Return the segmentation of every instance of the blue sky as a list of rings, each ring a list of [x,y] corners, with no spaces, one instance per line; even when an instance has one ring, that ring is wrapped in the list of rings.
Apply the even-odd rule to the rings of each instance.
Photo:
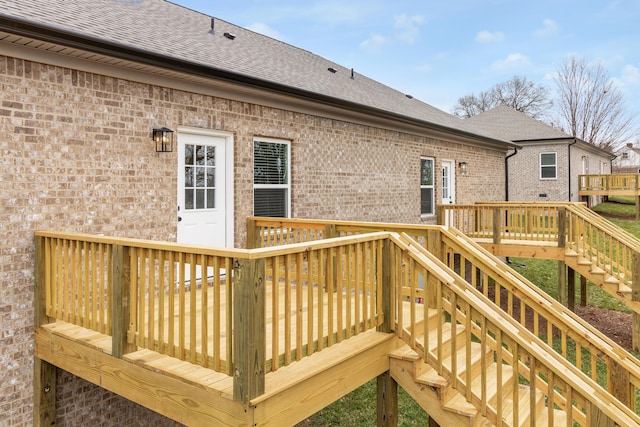
[[[209,0],[173,0],[174,2],[310,51],[449,112],[460,96],[489,89],[493,85],[518,75],[554,89],[553,74],[570,54],[579,54],[589,61],[600,61],[625,95],[629,113],[640,114],[640,0],[484,0],[423,1],[341,0],[293,1],[255,0],[214,1]]]

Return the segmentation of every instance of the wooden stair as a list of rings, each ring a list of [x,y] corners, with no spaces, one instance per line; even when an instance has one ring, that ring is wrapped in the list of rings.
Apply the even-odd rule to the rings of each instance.
[[[530,415],[531,391],[530,386],[520,385],[514,392],[513,369],[504,363],[501,368],[501,383],[498,382],[498,365],[494,362],[489,364],[483,379],[481,368],[482,353],[480,344],[472,343],[470,363],[458,363],[458,366],[469,366],[471,370],[471,403],[457,390],[452,379],[439,374],[433,366],[424,362],[420,355],[408,345],[399,348],[390,354],[390,370],[392,378],[441,426],[457,426],[480,427],[497,425],[497,418],[504,420],[502,425],[514,426],[514,407],[520,408],[517,416],[518,426],[534,425],[539,426],[566,425],[566,412],[559,410],[549,411],[542,393],[537,392],[535,398],[535,413]],[[451,329],[451,323],[443,323],[442,328],[443,332],[442,352],[444,372],[451,372],[451,361],[454,356],[461,362],[466,361],[467,354],[464,346],[457,346],[457,354],[450,354],[452,334],[448,333]],[[463,325],[457,325],[455,333],[456,343],[470,339]],[[494,352],[490,350],[484,355],[486,360],[493,360]],[[457,371],[457,382],[466,377],[465,372]],[[431,338],[429,347],[433,353],[437,343]],[[429,317],[430,328],[435,329],[434,315]],[[498,389],[502,390],[502,401],[498,402]],[[488,411],[482,409],[483,398],[486,403]],[[482,397],[483,384],[486,388],[486,395]],[[514,398],[518,399],[518,404],[514,405]],[[549,420],[550,413],[553,419]]]
[[[611,274],[607,272],[606,266],[598,264],[597,260],[587,256],[573,249],[569,249],[565,251],[565,263],[587,279],[601,288],[606,292],[619,300],[629,306],[633,305],[631,294],[631,284],[621,277]]]

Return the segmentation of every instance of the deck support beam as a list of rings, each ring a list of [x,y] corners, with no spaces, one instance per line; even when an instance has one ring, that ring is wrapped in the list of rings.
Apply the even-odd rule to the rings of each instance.
[[[57,368],[53,365],[37,357],[34,357],[34,377],[33,381],[34,393],[34,414],[33,421],[35,427],[55,426]],[[45,261],[46,257],[45,238],[38,236],[35,239],[34,315],[34,323],[36,328],[45,324],[51,323],[56,320],[47,316],[46,309],[46,293],[45,284],[46,270]]]
[[[567,267],[567,297],[568,295],[567,307],[573,312],[575,312],[576,291],[575,286],[575,271],[572,267]]]
[[[233,290],[233,365],[234,375],[233,397],[236,402],[246,403],[265,392],[265,368],[266,353],[265,313],[266,303],[265,273],[266,265],[264,259],[253,260],[245,259],[236,259],[234,263]]]
[[[377,427],[393,427],[397,426],[398,418],[398,406],[397,383],[391,376],[390,370],[377,377]],[[392,255],[391,244],[390,240],[386,239],[383,244],[382,251],[382,282],[381,287],[382,309],[384,318],[383,323],[377,327],[378,332],[392,333],[392,289],[393,285],[391,272],[394,271],[394,259]]]
[[[397,426],[398,420],[398,405],[397,382],[391,377],[390,370],[377,377],[377,427],[393,427]]]
[[[566,306],[567,304],[567,267],[565,261],[558,261],[558,301],[562,304]]]

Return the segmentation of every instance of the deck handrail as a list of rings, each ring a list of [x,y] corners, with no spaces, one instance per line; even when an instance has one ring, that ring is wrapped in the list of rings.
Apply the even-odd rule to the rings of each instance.
[[[491,253],[455,228],[450,227],[443,230],[443,242],[449,255],[450,267],[471,276],[468,281],[486,297],[557,352],[567,359],[567,343],[572,342],[572,351],[582,356],[570,361],[580,370],[613,394],[631,408],[637,410],[634,396],[640,391],[640,361],[566,307],[545,293],[539,292],[533,283],[516,271],[510,268]],[[480,279],[468,267],[470,266],[483,275]],[[527,325],[527,312],[532,319],[532,323]],[[461,257],[457,260],[458,266],[454,265],[455,256]],[[588,357],[588,364],[581,359]],[[598,374],[605,379],[599,381]],[[601,369],[593,369],[597,364]]]
[[[375,233],[253,250],[215,248],[193,245],[38,230],[35,234],[41,267],[38,275],[43,284],[45,312],[50,321],[62,320],[112,337],[112,354],[117,357],[141,347],[237,377],[240,364],[247,370],[262,366],[258,372],[242,372],[248,378],[260,376],[370,329],[378,327],[384,320],[381,309],[382,242],[387,238],[387,233]],[[257,347],[259,352],[241,351],[247,342]],[[258,354],[260,361],[241,360],[248,354]],[[257,391],[237,398],[246,401],[261,392]],[[323,316],[330,317],[328,330],[324,329]],[[270,306],[272,318],[266,319],[266,303]],[[279,286],[284,286],[285,299],[279,298]],[[333,293],[345,298],[333,304]],[[328,299],[329,311],[325,312],[323,299]],[[303,303],[312,308],[303,312]]]
[[[640,174],[582,174],[578,176],[579,192],[598,191],[636,191],[640,190]]]
[[[406,323],[398,316],[396,331],[426,362],[435,367],[439,375],[449,378],[450,384],[479,409],[493,424],[503,419],[506,409],[502,406],[508,398],[514,397],[513,425],[521,425],[517,394],[521,376],[527,381],[532,394],[540,393],[544,395],[549,413],[553,414],[555,408],[562,408],[567,414],[567,425],[590,425],[596,415],[592,410],[595,405],[610,419],[620,425],[636,425],[640,423],[640,417],[622,403],[612,398],[591,379],[578,370],[563,357],[539,344],[538,339],[525,328],[491,304],[474,288],[437,258],[407,236],[403,237],[392,235],[391,239],[397,246],[396,256],[404,261],[408,273],[396,272],[398,285],[411,291],[407,302],[399,300],[399,304],[410,303],[410,320]],[[503,381],[504,363],[512,368],[514,373],[511,377],[513,397],[503,394],[501,385],[497,387],[497,394],[494,405],[489,404],[484,393],[487,387],[487,367],[494,362],[495,357],[499,377]],[[474,393],[472,386],[472,354],[474,345],[480,348],[481,359],[479,368],[482,386],[480,394]],[[463,344],[457,343],[455,327],[450,328],[449,351],[441,344],[445,341],[443,323],[449,323],[465,327],[469,335]],[[417,310],[422,310],[423,323],[422,328],[416,327]],[[534,414],[536,401],[530,398],[528,414]],[[465,360],[447,355],[458,355],[464,345]],[[432,320],[431,310],[436,310],[435,327],[431,324]],[[419,288],[420,277],[425,284],[424,289]],[[437,337],[431,337],[435,330]],[[397,313],[403,312],[399,307]]]
[[[466,262],[483,275],[479,281],[476,274],[470,274],[469,282],[478,287],[487,298],[490,287],[503,292],[495,292],[491,299],[498,307],[507,303],[503,310],[525,326],[525,310],[533,310],[534,324],[527,326],[549,346],[567,358],[567,340],[573,340],[576,352],[589,357],[589,363],[584,363],[580,357],[572,360],[572,364],[595,379],[598,372],[593,366],[605,367],[604,379],[599,380],[601,386],[610,391],[631,408],[638,410],[634,396],[640,391],[640,361],[588,323],[546,294],[541,292],[535,285],[476,243],[464,233],[452,227],[410,224],[368,223],[348,221],[319,221],[300,219],[270,219],[253,217],[249,219],[257,234],[272,236],[282,234],[302,236],[311,235],[307,230],[331,229],[332,233],[343,235],[348,233],[369,232],[384,230],[400,233],[406,233],[440,259],[449,261],[448,266],[456,270],[455,262],[462,263]],[[575,207],[577,212],[590,213],[584,204],[547,203],[556,209],[547,212],[558,213],[560,209]],[[485,203],[481,205],[502,209],[513,206],[519,209],[533,206],[529,203]],[[553,345],[553,333],[560,334],[560,344]],[[464,206],[476,209],[475,205],[453,205],[454,208]],[[520,309],[517,317],[513,310],[514,305]],[[547,327],[542,327],[543,321]]]

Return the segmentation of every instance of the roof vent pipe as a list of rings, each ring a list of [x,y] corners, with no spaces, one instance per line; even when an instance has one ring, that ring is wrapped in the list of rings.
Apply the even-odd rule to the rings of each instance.
[[[215,23],[215,18],[211,18],[211,29],[210,31],[213,35],[214,31]]]
[[[354,70],[355,69],[351,68],[351,79],[354,79]]]

